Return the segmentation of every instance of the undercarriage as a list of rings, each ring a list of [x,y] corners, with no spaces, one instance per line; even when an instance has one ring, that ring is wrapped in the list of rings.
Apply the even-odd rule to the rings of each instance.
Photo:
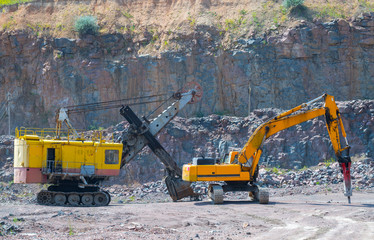
[[[265,188],[259,188],[257,185],[253,184],[249,184],[245,182],[225,182],[227,183],[223,185],[219,184],[210,184],[208,188],[208,196],[210,197],[214,204],[221,204],[223,203],[224,195],[225,192],[237,192],[239,191],[244,192],[248,192],[248,194],[251,200],[256,201],[257,201],[261,204],[268,204],[269,202],[269,193],[267,189]]]
[[[106,191],[100,190],[99,186],[87,187],[82,188],[77,185],[72,186],[71,184],[61,184],[57,185],[53,185],[49,186],[47,190],[43,190],[38,193],[37,198],[37,202],[42,205],[70,206],[79,206],[92,207],[105,206],[109,204],[111,200],[110,194]]]

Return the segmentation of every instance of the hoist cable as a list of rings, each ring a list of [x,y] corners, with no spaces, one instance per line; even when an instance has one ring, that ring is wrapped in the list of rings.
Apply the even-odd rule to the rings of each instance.
[[[83,112],[108,109],[121,107],[123,105],[138,105],[165,101],[165,99],[153,100],[137,102],[137,101],[145,99],[150,99],[158,97],[166,96],[166,94],[156,94],[154,95],[130,98],[116,100],[85,104],[68,106],[64,107],[65,108],[66,108],[68,113],[79,113]]]

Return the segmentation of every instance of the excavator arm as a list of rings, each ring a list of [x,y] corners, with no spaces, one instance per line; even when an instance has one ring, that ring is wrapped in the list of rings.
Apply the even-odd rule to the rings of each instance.
[[[165,166],[167,171],[167,176],[165,180],[171,198],[175,201],[188,196],[193,197],[199,197],[193,192],[189,182],[182,181],[182,171],[167,151],[162,146],[156,138],[157,134],[189,103],[193,103],[199,101],[202,96],[202,89],[200,85],[194,82],[190,82],[186,84],[182,90],[174,94],[169,98],[174,100],[164,111],[151,121],[143,117],[143,119],[138,118],[129,106],[164,101],[159,99],[166,94],[160,94],[108,101],[104,102],[93,103],[64,107],[58,110],[56,116],[56,137],[60,140],[63,123],[65,123],[68,129],[68,133],[77,140],[82,140],[79,135],[70,122],[69,117],[69,113],[81,113],[89,111],[93,111],[121,107],[120,114],[131,124],[117,141],[123,143],[123,151],[120,169],[127,163],[131,161],[147,144],[150,148]],[[124,102],[127,102],[126,107],[122,106]]]
[[[148,144],[149,140],[146,137],[148,131],[151,136],[156,136],[178,113],[181,110],[190,102],[192,101],[198,90],[192,89],[185,93],[177,93],[172,96],[174,102],[151,122],[146,119],[140,120],[131,109],[127,106],[121,108],[120,113],[130,124],[129,128],[122,136],[122,141],[124,145],[123,150],[123,156],[121,166],[122,167],[129,162]]]
[[[349,202],[352,195],[350,171],[351,161],[349,154],[350,147],[347,140],[345,131],[338,108],[332,95],[325,94],[307,103],[305,103],[294,108],[279,115],[273,119],[266,122],[259,126],[251,136],[243,148],[240,152],[230,152],[230,162],[232,163],[237,158],[243,169],[250,172],[250,177],[253,179],[262,151],[262,146],[265,140],[278,132],[301,123],[325,114],[326,124],[327,128],[336,157],[341,167],[344,178],[344,183],[345,190],[344,195],[348,197]],[[321,107],[305,111],[301,111],[303,110],[313,103],[324,98],[325,103],[323,107]],[[340,134],[344,137],[346,146],[343,149],[340,139]]]
[[[167,151],[162,146],[156,138],[156,136],[177,114],[182,109],[189,103],[195,102],[197,97],[201,97],[201,88],[198,84],[194,83],[190,90],[184,93],[177,93],[173,95],[175,101],[165,110],[151,122],[144,118],[143,121],[127,106],[121,108],[120,113],[130,124],[130,125],[126,132],[122,135],[123,151],[121,166],[122,167],[131,160],[147,145],[154,153],[164,165],[167,171],[167,176],[165,180],[169,194],[174,201],[190,196],[191,197],[198,197],[198,194],[194,193],[189,182],[182,181],[182,171]]]

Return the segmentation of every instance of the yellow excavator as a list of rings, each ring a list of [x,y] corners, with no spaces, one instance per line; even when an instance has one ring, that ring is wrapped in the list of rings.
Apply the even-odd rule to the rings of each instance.
[[[232,151],[227,154],[217,164],[216,159],[199,157],[193,159],[193,163],[183,165],[183,180],[191,182],[203,181],[214,182],[221,181],[225,184],[219,184],[213,183],[208,186],[208,194],[215,204],[219,204],[223,203],[223,197],[225,192],[236,191],[246,191],[253,200],[259,201],[259,203],[266,204],[269,202],[269,194],[267,190],[259,187],[255,184],[258,176],[258,165],[260,157],[263,151],[262,148],[265,140],[280,131],[317,117],[324,115],[327,128],[336,157],[344,177],[344,195],[348,197],[349,204],[352,195],[350,171],[351,161],[349,154],[350,147],[347,140],[345,131],[339,111],[333,96],[326,94],[319,97],[285,112],[262,124],[258,127],[250,137],[244,147],[239,151]],[[323,99],[324,101],[324,106],[308,110],[309,105]],[[343,148],[340,140],[341,136],[346,140]]]
[[[124,99],[66,107],[59,109],[56,116],[57,124],[56,129],[44,129],[26,128],[16,129],[16,137],[14,143],[14,183],[30,184],[37,183],[50,184],[47,189],[40,191],[37,195],[37,203],[44,205],[77,206],[90,206],[95,207],[108,205],[111,199],[109,193],[101,189],[102,182],[110,177],[119,176],[121,168],[134,159],[144,147],[148,146],[165,166],[167,175],[165,181],[169,194],[174,201],[187,197],[196,197],[200,196],[193,192],[189,182],[182,181],[182,171],[171,156],[162,146],[156,137],[165,126],[186,106],[190,103],[194,103],[202,98],[202,87],[198,84],[190,81],[184,88],[174,94],[160,105],[155,111],[160,109],[166,103],[172,103],[156,117],[149,121],[146,117],[139,118],[132,110],[129,105],[136,105],[154,102],[160,102],[161,95],[146,96],[128,99]],[[68,114],[122,107],[119,112],[130,124],[120,137],[115,141],[104,140],[101,134],[90,138],[80,135],[73,127],[69,119]],[[67,125],[68,130],[62,130],[63,122]],[[125,101],[127,106],[122,106]]]

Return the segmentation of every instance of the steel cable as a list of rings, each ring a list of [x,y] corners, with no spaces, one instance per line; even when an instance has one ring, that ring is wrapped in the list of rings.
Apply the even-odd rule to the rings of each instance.
[[[140,97],[130,98],[115,100],[92,103],[77,105],[68,106],[64,107],[64,108],[68,109],[68,113],[78,113],[90,111],[102,110],[121,107],[123,105],[137,105],[146,104],[165,101],[165,99],[155,100],[143,101],[137,102],[137,101],[145,99],[150,99],[158,97],[166,96],[168,94],[154,94],[156,95],[144,96]]]

